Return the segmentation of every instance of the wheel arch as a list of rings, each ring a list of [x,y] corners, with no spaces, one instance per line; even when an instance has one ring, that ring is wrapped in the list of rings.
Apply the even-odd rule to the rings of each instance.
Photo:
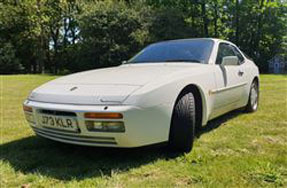
[[[177,96],[176,101],[175,101],[173,109],[174,109],[175,106],[178,100],[179,100],[183,93],[187,92],[191,92],[193,93],[195,98],[195,102],[196,106],[198,106],[201,108],[196,108],[196,114],[201,114],[199,115],[200,116],[196,115],[196,126],[197,128],[202,126],[202,123],[205,122],[207,108],[206,105],[206,98],[205,98],[203,90],[197,85],[195,84],[189,84],[187,85],[181,89]]]
[[[258,82],[257,83],[258,88],[260,83],[259,82],[259,77],[257,76],[255,76],[252,81],[252,82],[254,81]]]
[[[254,76],[253,81],[252,79],[251,86],[253,82],[256,82],[258,88],[258,92],[259,92],[260,86],[259,77],[258,76]]]

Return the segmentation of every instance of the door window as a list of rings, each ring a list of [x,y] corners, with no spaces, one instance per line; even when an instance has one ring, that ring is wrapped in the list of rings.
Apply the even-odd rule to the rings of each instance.
[[[236,55],[233,50],[231,46],[228,44],[224,43],[220,43],[219,46],[217,55],[216,64],[221,64],[223,59],[223,57],[230,56],[236,56]]]
[[[240,64],[244,63],[244,58],[241,53],[240,53],[236,47],[232,46],[233,49],[235,54],[238,58],[239,60],[239,64]]]

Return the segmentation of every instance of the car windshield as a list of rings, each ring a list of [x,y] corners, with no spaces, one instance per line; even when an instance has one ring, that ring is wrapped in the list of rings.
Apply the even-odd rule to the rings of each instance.
[[[213,41],[206,39],[189,39],[185,40],[178,40],[156,43],[148,46],[141,51],[126,63],[146,63],[167,62],[180,62],[203,63],[208,63],[208,62],[213,45]]]

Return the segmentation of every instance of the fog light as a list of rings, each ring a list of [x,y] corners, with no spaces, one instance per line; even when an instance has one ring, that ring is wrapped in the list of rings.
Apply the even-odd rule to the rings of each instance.
[[[105,121],[101,122],[97,121],[85,121],[86,126],[88,130],[88,131],[105,132],[125,132],[125,129],[124,122],[118,121]]]
[[[26,120],[31,123],[35,123],[33,114],[31,113],[25,113]]]

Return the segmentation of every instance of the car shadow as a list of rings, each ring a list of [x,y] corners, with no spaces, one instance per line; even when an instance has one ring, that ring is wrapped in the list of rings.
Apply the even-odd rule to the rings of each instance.
[[[156,160],[161,159],[168,160],[179,156],[182,154],[169,152],[166,146],[162,145],[156,145],[147,147],[127,149],[119,148],[109,148],[93,147],[72,145],[56,142],[35,136],[31,136],[26,138],[21,139],[0,145],[0,160],[7,162],[12,166],[15,171],[19,171],[25,174],[31,173],[35,173],[61,180],[79,180],[91,177],[105,176],[109,177],[116,173],[124,172],[142,165],[151,163]]]
[[[59,143],[35,136],[31,136],[29,137],[20,139],[0,145],[0,160],[7,162],[13,167],[15,171],[19,171],[25,174],[31,173],[35,173],[61,180],[79,180],[91,177],[112,176],[113,174],[122,172],[148,164],[160,159],[169,160],[182,155],[181,153],[170,152],[166,146],[158,145],[131,149],[109,148],[79,146],[67,144]],[[200,132],[197,137],[217,128],[225,122],[241,113],[237,111],[235,111],[209,122]]]
[[[207,125],[203,127],[197,132],[196,137],[199,138],[201,137],[201,135],[205,134],[215,129],[224,124],[231,119],[232,119],[242,114],[244,112],[240,109],[236,110],[235,110],[221,116],[210,121],[209,121]]]

